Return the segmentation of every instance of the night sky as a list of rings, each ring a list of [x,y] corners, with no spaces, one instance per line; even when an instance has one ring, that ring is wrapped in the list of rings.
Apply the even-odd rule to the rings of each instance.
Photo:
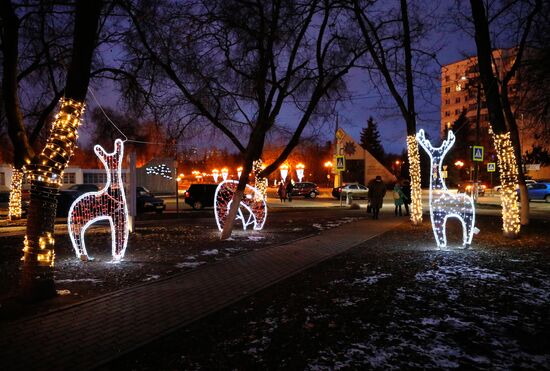
[[[336,107],[339,118],[339,125],[358,141],[361,129],[365,126],[369,116],[373,117],[378,123],[383,146],[387,153],[400,153],[405,147],[406,134],[404,121],[400,114],[394,101],[383,85],[376,87],[371,83],[365,71],[353,70],[346,77],[348,90],[353,98],[349,101],[338,103]],[[475,43],[472,37],[456,27],[452,22],[440,26],[438,32],[432,32],[427,46],[437,50],[437,59],[429,68],[437,79],[441,71],[439,64],[443,65],[463,59],[467,56],[475,55]],[[415,89],[416,109],[418,114],[417,123],[419,129],[423,128],[434,138],[438,137],[440,121],[440,82],[434,79],[432,87],[423,91]],[[112,84],[106,82],[96,94],[101,104],[105,107],[116,107],[118,95]],[[330,123],[323,126],[321,132],[322,140],[333,140],[335,123]],[[448,8],[454,2],[450,0],[442,0],[440,4],[438,11],[442,19],[449,18]],[[116,59],[116,51],[110,50],[101,50],[102,57],[107,61]],[[291,113],[281,113],[280,121],[290,126],[294,119]],[[234,152],[234,147],[219,134],[219,146]],[[90,95],[87,102],[92,110],[95,105]],[[193,145],[202,146],[199,137]],[[86,141],[85,133],[82,140]]]

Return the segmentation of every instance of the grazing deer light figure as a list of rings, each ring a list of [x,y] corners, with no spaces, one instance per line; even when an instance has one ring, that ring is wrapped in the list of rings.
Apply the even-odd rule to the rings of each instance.
[[[107,180],[104,188],[97,192],[88,192],[77,198],[70,207],[68,218],[68,231],[77,257],[84,261],[89,259],[85,245],[84,236],[86,229],[92,224],[98,221],[105,220],[110,221],[113,262],[118,262],[123,258],[127,245],[129,232],[128,221],[128,214],[123,181],[122,183],[121,169],[124,149],[122,140],[116,139],[113,153],[108,153],[99,145],[94,146],[94,151],[104,165],[107,175]]]
[[[431,171],[429,197],[429,207],[432,226],[437,244],[439,248],[447,247],[446,231],[445,227],[447,219],[452,217],[460,219],[463,229],[463,247],[468,247],[471,243],[474,231],[475,217],[475,210],[473,200],[470,196],[461,193],[457,194],[451,194],[446,187],[442,174],[442,165],[444,157],[455,142],[455,137],[452,131],[448,132],[447,139],[443,141],[441,147],[435,148],[431,145],[430,141],[425,138],[424,130],[421,129],[417,134],[416,138],[421,147],[427,152],[430,157],[431,163]]]
[[[243,226],[243,230],[246,230],[247,226],[253,224],[253,230],[261,230],[265,223],[267,215],[267,206],[263,195],[254,187],[247,184],[237,213],[236,220],[240,220]],[[232,203],[232,198],[239,182],[235,180],[225,180],[220,183],[217,188],[214,197],[215,217],[218,228],[222,232],[224,223]],[[242,212],[244,208],[245,213]]]

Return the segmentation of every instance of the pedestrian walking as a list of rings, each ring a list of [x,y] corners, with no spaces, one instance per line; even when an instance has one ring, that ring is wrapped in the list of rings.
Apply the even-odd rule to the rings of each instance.
[[[292,192],[294,188],[294,185],[292,180],[291,178],[287,184],[286,189],[286,194],[288,198],[289,202],[292,202]]]
[[[395,208],[395,216],[402,216],[402,206],[404,203],[405,195],[402,190],[399,184],[395,184],[394,188],[393,189],[393,196]]]
[[[280,202],[286,202],[286,189],[285,185],[283,181],[282,180],[279,184],[278,188],[277,193],[280,199]]]
[[[405,197],[404,201],[405,213],[406,217],[410,215],[409,209],[409,205],[411,204],[412,197],[411,199],[411,188],[409,180],[404,180],[403,184],[401,187],[401,189]]]
[[[382,207],[383,203],[383,199],[386,193],[386,187],[382,180],[381,176],[376,176],[376,178],[369,184],[368,197],[372,212],[373,212],[373,219],[378,219],[379,215],[379,212]]]

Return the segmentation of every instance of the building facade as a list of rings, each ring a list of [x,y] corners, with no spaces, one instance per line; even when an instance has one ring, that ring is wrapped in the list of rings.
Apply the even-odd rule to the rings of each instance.
[[[457,135],[457,144],[454,150],[458,152],[458,156],[464,165],[461,176],[471,178],[475,163],[472,159],[472,146],[477,145],[483,146],[485,151],[484,162],[478,162],[480,179],[488,180],[490,175],[487,171],[487,163],[496,162],[496,157],[489,131],[489,116],[482,90],[477,61],[477,57],[474,56],[443,66],[441,72],[441,111],[440,132],[441,138],[445,137],[448,130],[452,129]],[[536,127],[531,121],[527,110],[521,107],[523,90],[525,90],[525,86],[521,86],[521,74],[517,73],[509,82],[509,99],[516,116],[517,123],[520,134],[520,140],[523,154],[538,145],[548,149],[548,140],[543,140],[536,134]],[[493,67],[501,81],[506,73],[515,61],[516,48],[498,49],[493,51]],[[550,168],[544,166],[540,167],[526,167],[527,175],[535,179],[550,178]]]

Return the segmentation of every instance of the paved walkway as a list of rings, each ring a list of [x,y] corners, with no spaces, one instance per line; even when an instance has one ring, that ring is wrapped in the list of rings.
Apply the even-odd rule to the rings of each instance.
[[[389,219],[376,221],[364,220],[347,224],[340,227],[324,231],[319,235],[282,245],[261,249],[158,281],[139,285],[95,298],[48,313],[0,325],[0,370],[61,370],[65,369],[78,370],[94,368],[218,310],[238,301],[245,297],[347,250],[402,223],[403,219]]]

